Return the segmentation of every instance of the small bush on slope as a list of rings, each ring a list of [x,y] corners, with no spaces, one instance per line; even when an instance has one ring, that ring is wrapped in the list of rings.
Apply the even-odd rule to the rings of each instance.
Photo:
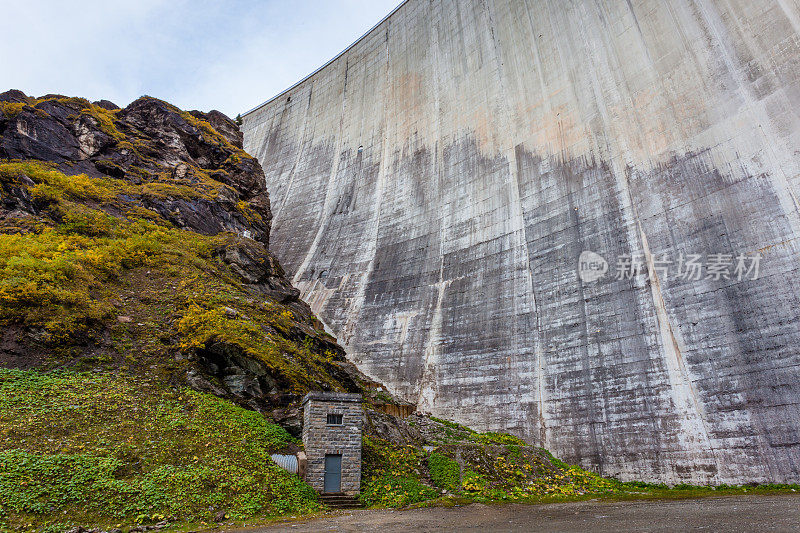
[[[460,468],[457,462],[450,458],[432,451],[427,460],[431,478],[435,485],[440,488],[450,491],[454,491],[459,489],[460,479]]]
[[[186,389],[171,389],[151,381],[139,381],[126,376],[66,372],[45,374],[32,371],[0,370],[0,525],[30,526],[64,522],[101,525],[158,521],[171,516],[180,521],[209,521],[221,510],[234,519],[260,515],[309,512],[318,509],[315,492],[296,477],[275,466],[268,455],[295,442],[281,427],[268,422],[263,416],[213,396]]]
[[[361,502],[367,506],[390,507],[401,507],[411,504],[421,502],[435,498],[438,494],[434,489],[423,484],[415,476],[398,476],[390,474],[385,474],[375,479],[364,488],[360,496]]]

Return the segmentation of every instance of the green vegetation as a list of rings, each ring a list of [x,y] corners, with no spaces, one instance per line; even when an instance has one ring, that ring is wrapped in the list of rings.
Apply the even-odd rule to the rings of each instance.
[[[88,105],[81,110],[81,114],[89,116],[95,119],[99,124],[101,130],[116,140],[120,141],[125,139],[125,135],[121,133],[114,123],[117,114],[119,110],[110,110],[94,105],[87,103]]]
[[[170,257],[193,255],[182,232],[163,228],[144,220],[128,221],[109,216],[105,212],[74,203],[76,199],[99,202],[111,198],[117,179],[90,179],[82,175],[70,180],[61,173],[36,163],[0,163],[0,180],[13,179],[22,173],[36,184],[29,189],[33,200],[62,220],[61,224],[51,227],[41,224],[32,232],[0,235],[0,324],[16,323],[31,327],[43,327],[45,333],[43,340],[47,343],[70,344],[85,336],[94,325],[111,314],[111,306],[101,295],[111,296],[106,283],[120,278],[124,271],[147,265],[157,264]]]
[[[429,453],[417,447],[395,445],[377,438],[364,437],[363,450],[363,484],[362,502],[368,505],[395,507],[437,498],[441,490],[431,490],[435,487],[471,501],[528,501],[543,497],[577,497],[588,494],[599,495],[611,495],[619,491],[618,483],[604,478],[575,466],[557,465],[550,460],[551,456],[543,450],[525,445],[484,444],[477,442],[444,444]],[[488,440],[512,440],[498,437],[493,433]],[[453,430],[453,423],[446,423],[443,427]],[[464,465],[463,474],[459,462]]]
[[[330,374],[331,354],[315,350],[306,333],[297,333],[297,319],[289,309],[269,299],[254,297],[231,270],[219,259],[220,251],[237,244],[237,237],[227,234],[207,236],[171,226],[156,213],[123,199],[146,194],[147,184],[139,186],[111,178],[91,178],[85,175],[67,176],[45,164],[36,162],[0,162],[0,183],[28,188],[31,198],[49,218],[27,219],[27,227],[0,227],[0,265],[0,326],[18,325],[42,331],[38,338],[42,346],[45,367],[53,367],[74,359],[74,347],[98,343],[95,353],[85,364],[96,366],[134,368],[157,364],[159,371],[173,372],[182,366],[173,359],[177,348],[188,352],[212,342],[225,341],[264,363],[287,390],[301,393],[324,384],[337,391],[342,388]],[[108,212],[125,212],[125,217],[113,216]],[[232,316],[225,308],[238,310]],[[9,225],[21,219],[9,219]]]
[[[364,437],[362,452],[362,487],[360,498],[363,505],[385,507],[400,507],[434,498],[438,495],[435,490],[421,482],[419,472],[419,465],[425,458],[425,452],[418,448],[410,445],[402,446],[391,445],[380,439]]]
[[[240,152],[243,154],[245,153],[234,147],[225,137],[215,130],[208,121],[198,118],[191,114],[181,110],[165,102],[166,105],[170,106],[184,118],[188,122],[200,131],[204,141],[211,144],[214,144],[232,151],[236,154]]]
[[[512,446],[526,446],[527,444],[521,439],[513,435],[494,432],[488,432],[484,433],[476,433],[473,438],[476,441],[483,444],[496,444]]]
[[[0,219],[0,326],[25,348],[25,362],[39,371],[0,370],[0,528],[64,530],[69,525],[115,526],[163,521],[208,523],[222,515],[234,520],[319,510],[315,493],[297,478],[276,467],[268,453],[294,450],[301,444],[263,416],[216,397],[168,384],[182,383],[200,349],[223,346],[227,353],[260,361],[280,392],[301,394],[311,389],[343,390],[334,375],[336,354],[326,351],[330,338],[314,318],[255,291],[225,258],[242,250],[258,273],[283,275],[261,244],[226,232],[211,236],[176,227],[166,219],[165,200],[211,200],[245,222],[263,224],[258,205],[233,200],[239,195],[218,179],[247,157],[204,122],[180,111],[182,117],[199,129],[204,140],[232,153],[221,167],[211,172],[195,167],[162,170],[150,138],[123,135],[116,111],[105,110],[82,99],[55,98],[76,114],[90,116],[116,143],[148,168],[132,166],[123,169],[109,159],[96,166],[117,176],[134,175],[132,180],[65,174],[52,163],[0,160],[0,198],[10,195],[24,210]],[[44,105],[45,99],[29,99],[27,103],[3,108],[19,113],[26,105]]]
[[[505,502],[538,503],[574,501],[600,497],[615,500],[640,499],[669,499],[755,493],[791,493],[800,491],[797,485],[764,485],[748,487],[675,485],[651,484],[640,482],[623,482],[603,477],[575,465],[569,465],[555,458],[546,450],[530,446],[511,436],[497,433],[481,434],[449,421],[430,418],[439,427],[440,445],[428,453],[418,446],[401,446],[373,437],[365,437],[363,444],[362,502],[366,505],[380,507],[399,507],[411,505],[463,505],[472,502]]]
[[[210,522],[220,510],[232,519],[309,512],[319,509],[314,490],[275,465],[268,455],[295,442],[286,431],[257,414],[213,396],[186,389],[167,388],[156,380],[139,380],[126,375],[0,370],[0,527],[21,526],[28,529],[65,522],[113,526],[117,524],[150,523],[167,519],[187,522]]]
[[[436,435],[432,436],[433,440],[442,444],[465,443],[483,444],[490,445],[527,446],[527,443],[518,437],[506,433],[490,432],[481,433],[460,424],[430,416],[430,420],[438,424]]]
[[[460,467],[456,461],[438,453],[432,452],[427,459],[431,479],[436,486],[442,489],[450,491],[455,491],[459,489],[460,483]]]
[[[695,485],[682,483],[672,486],[662,483],[650,483],[638,481],[624,482],[614,481],[620,491],[616,499],[674,499],[726,495],[796,493],[800,492],[800,484],[776,484],[772,483],[744,485]]]
[[[401,507],[435,498],[438,493],[433,489],[423,484],[413,476],[397,476],[390,474],[385,474],[373,480],[362,489],[360,500],[364,505],[378,507]]]
[[[4,102],[0,102],[0,110],[5,116],[9,117],[13,117],[19,114],[22,110],[27,104],[21,103],[8,102],[2,101]]]

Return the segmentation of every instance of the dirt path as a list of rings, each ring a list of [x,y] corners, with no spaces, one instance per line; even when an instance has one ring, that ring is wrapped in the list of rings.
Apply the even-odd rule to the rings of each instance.
[[[652,532],[693,531],[758,532],[773,531],[800,531],[800,496],[738,496],[687,500],[608,502],[595,501],[574,503],[535,505],[489,505],[475,504],[458,508],[434,508],[403,511],[360,511],[345,512],[306,522],[288,522],[249,531],[261,533],[290,532],[412,532],[477,531],[485,533],[509,531],[590,532],[645,531]]]

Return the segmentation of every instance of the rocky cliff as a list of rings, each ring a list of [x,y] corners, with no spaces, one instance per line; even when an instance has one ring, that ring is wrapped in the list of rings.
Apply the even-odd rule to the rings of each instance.
[[[33,98],[15,90],[0,94],[0,316],[0,364],[6,367],[108,371],[116,369],[209,391],[271,416],[294,432],[299,432],[298,404],[301,395],[311,389],[361,391],[360,376],[284,276],[282,268],[268,250],[271,214],[263,173],[257,161],[241,150],[241,135],[236,124],[220,113],[184,112],[160,100],[143,96],[122,110],[108,101],[94,102],[55,95]]]
[[[263,164],[274,207],[272,248],[318,316],[323,319],[361,369],[422,409],[479,428],[508,430],[535,440],[566,459],[608,474],[672,482],[796,481],[800,476],[800,352],[798,263],[800,147],[800,10],[793,2],[757,1],[439,1],[409,0],[340,56],[292,88],[244,115],[244,145]]]

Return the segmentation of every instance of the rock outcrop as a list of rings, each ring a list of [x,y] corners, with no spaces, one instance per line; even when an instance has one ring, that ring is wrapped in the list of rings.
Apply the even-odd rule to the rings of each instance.
[[[749,1],[439,1],[409,0],[339,57],[297,85],[243,116],[244,147],[262,162],[274,207],[272,249],[306,299],[363,371],[421,409],[477,428],[508,430],[542,444],[563,459],[611,475],[665,482],[797,482],[800,477],[800,267],[798,261],[800,177],[800,10],[790,2]],[[583,251],[603,256],[584,255],[588,275],[578,276]],[[736,270],[760,260],[760,273]],[[695,253],[702,272],[685,268]]]
[[[7,103],[0,110],[0,158],[37,160],[53,162],[67,174],[85,173],[90,176],[110,176],[137,184],[166,182],[196,189],[202,193],[189,200],[175,197],[140,199],[142,207],[155,210],[173,224],[207,234],[227,231],[249,237],[268,246],[271,213],[262,171],[256,161],[241,152],[241,136],[235,123],[220,113],[183,112],[165,102],[149,97],[140,98],[121,111],[108,101],[99,106],[82,99],[52,95],[32,100],[19,91],[9,91],[0,95],[0,102]],[[246,218],[249,211],[255,212],[260,218]]]
[[[53,94],[34,99],[17,90],[0,94],[0,320],[0,365],[15,367],[120,368],[184,383],[265,413],[295,433],[300,432],[299,399],[310,389],[360,391],[364,379],[303,301],[268,248],[271,214],[263,172],[257,161],[241,150],[242,137],[236,124],[220,112],[184,112],[163,101],[144,96],[122,110],[109,101],[95,102]],[[18,255],[37,257],[32,265],[15,264]],[[113,246],[130,257],[118,258],[104,250]]]

